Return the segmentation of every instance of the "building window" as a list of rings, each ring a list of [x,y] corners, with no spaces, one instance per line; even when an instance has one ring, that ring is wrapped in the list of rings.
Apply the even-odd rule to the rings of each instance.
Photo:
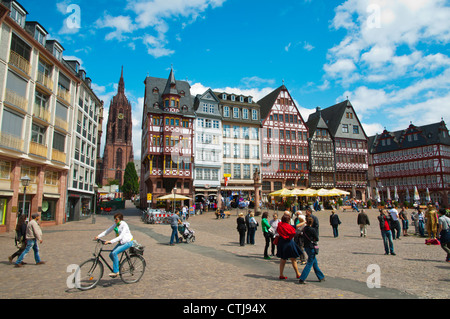
[[[242,115],[243,119],[248,119],[249,117],[248,109],[244,108],[242,111]]]
[[[239,118],[239,108],[233,108],[233,118]]]
[[[353,127],[353,134],[359,134],[359,126],[355,125]]]
[[[230,117],[230,108],[228,106],[224,106],[223,113],[224,117]]]
[[[240,179],[241,177],[241,164],[234,164],[233,167],[233,178],[236,179]]]
[[[42,127],[33,123],[32,126],[32,130],[31,141],[43,145],[45,144],[45,138],[46,128],[44,127]]]
[[[257,110],[252,110],[252,120],[258,120],[258,114]]]
[[[54,149],[64,153],[65,151],[65,140],[66,136],[55,132],[54,134],[53,143],[53,147]]]
[[[342,132],[344,133],[348,133],[349,132],[349,128],[347,124],[343,124],[342,127]]]
[[[7,161],[0,160],[0,179],[10,180],[11,170],[11,162]]]

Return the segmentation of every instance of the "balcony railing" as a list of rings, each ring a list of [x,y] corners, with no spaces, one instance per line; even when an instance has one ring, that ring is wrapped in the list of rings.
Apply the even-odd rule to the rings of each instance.
[[[21,139],[13,135],[7,133],[1,132],[0,133],[0,146],[3,146],[9,148],[15,149],[21,151],[23,151],[24,147],[24,141]]]
[[[5,100],[7,102],[22,109],[22,110],[27,111],[28,101],[26,98],[21,96],[15,92],[9,89],[6,89]]]
[[[60,128],[66,130],[64,131],[68,131],[68,122],[65,120],[58,117],[55,117],[55,126],[59,127]]]
[[[30,73],[30,62],[20,55],[14,51],[11,50],[10,53],[10,58],[9,63],[19,68],[23,71],[29,75]]]
[[[37,117],[47,122],[50,122],[51,117],[51,113],[44,107],[41,106],[35,103],[33,111],[33,116]]]
[[[54,84],[50,77],[41,72],[38,72],[37,79],[38,82],[42,84],[46,87],[51,90],[53,90],[53,84]]]
[[[47,158],[47,152],[48,150],[47,146],[34,142],[30,142],[30,146],[29,153],[37,155],[42,157]]]
[[[57,93],[58,97],[62,98],[63,99],[67,102],[70,103],[70,91],[67,90],[61,87],[58,87],[58,91]]]
[[[64,163],[66,163],[66,154],[62,152],[55,149],[53,149],[52,152],[52,160]]]

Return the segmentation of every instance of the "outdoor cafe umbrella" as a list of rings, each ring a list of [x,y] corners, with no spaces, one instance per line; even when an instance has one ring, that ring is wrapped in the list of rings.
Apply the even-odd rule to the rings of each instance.
[[[427,202],[431,202],[431,199],[429,190],[427,187],[426,192],[426,200]]]
[[[391,198],[390,189],[391,188],[387,187],[387,200],[391,201]]]
[[[416,201],[420,201],[420,198],[418,190],[416,186],[414,186],[414,200]]]
[[[337,196],[335,195],[334,194],[329,191],[331,190],[323,189],[324,188],[317,190],[317,195],[320,196],[324,197],[333,196]]]
[[[308,188],[309,189],[305,189],[303,195],[304,196],[310,197],[317,196],[317,193],[318,191],[314,189]]]
[[[376,198],[377,202],[381,202],[381,200],[378,188],[377,186],[376,191]]]
[[[176,201],[185,200],[190,200],[191,198],[182,195],[176,194],[170,194],[162,196],[156,199],[161,200],[172,200]]]
[[[408,188],[406,188],[406,201],[409,202],[410,202],[410,196]]]
[[[346,191],[335,188],[331,189],[329,192],[334,194],[338,194],[333,196],[349,195],[350,195],[350,193]]]
[[[400,200],[399,199],[398,193],[397,186],[395,186],[394,191],[394,200],[396,201]]]
[[[281,189],[277,191],[270,193],[269,196],[271,196],[278,197],[276,196],[284,197],[289,196],[291,193],[292,192],[288,189],[284,188],[282,189]]]

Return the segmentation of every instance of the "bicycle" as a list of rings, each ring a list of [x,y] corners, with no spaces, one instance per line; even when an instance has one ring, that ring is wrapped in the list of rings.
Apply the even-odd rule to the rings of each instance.
[[[113,269],[108,262],[102,255],[102,252],[110,252],[113,250],[103,250],[106,241],[98,238],[94,253],[94,258],[88,259],[79,266],[75,272],[74,281],[75,279],[75,286],[80,290],[88,290],[94,288],[99,282],[103,276],[104,268],[103,262],[113,273]],[[132,247],[128,250],[122,252],[119,262],[119,274],[122,281],[127,284],[136,283],[141,279],[145,271],[146,265],[145,259],[142,256],[143,252],[143,248]]]

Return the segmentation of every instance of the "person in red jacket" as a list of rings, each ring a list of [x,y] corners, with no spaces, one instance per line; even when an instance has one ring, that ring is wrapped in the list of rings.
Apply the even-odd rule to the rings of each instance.
[[[284,276],[284,272],[285,264],[289,258],[296,273],[297,278],[301,277],[298,268],[297,263],[297,259],[300,255],[298,248],[293,239],[295,235],[296,231],[294,227],[290,223],[290,216],[286,214],[281,218],[281,222],[278,223],[277,231],[277,235],[278,240],[277,245],[277,254],[276,256],[280,258],[280,274],[279,279],[283,280],[288,278]]]
[[[387,214],[388,214],[386,210],[380,210],[380,214],[378,217],[381,233],[384,245],[385,251],[385,255],[392,254],[390,255],[395,255],[393,243],[392,235],[388,219],[387,218]]]

